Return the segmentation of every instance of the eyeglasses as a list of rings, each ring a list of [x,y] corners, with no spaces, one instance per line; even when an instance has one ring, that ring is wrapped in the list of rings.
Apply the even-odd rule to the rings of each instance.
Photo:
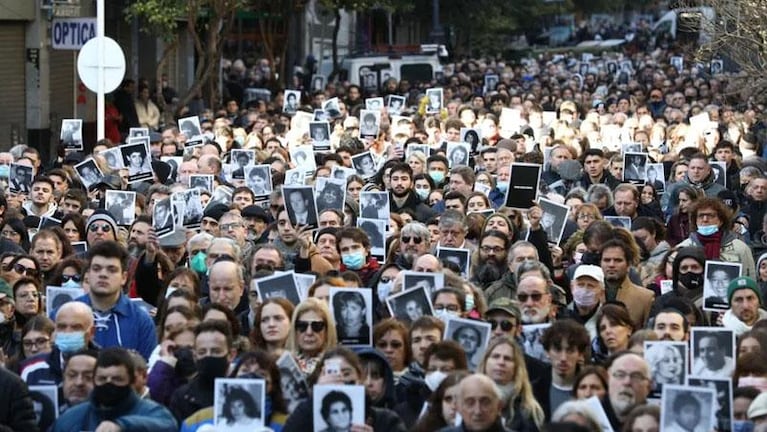
[[[23,346],[27,349],[44,347],[45,346],[50,342],[50,338],[36,338],[38,339],[30,340],[23,340]]]
[[[303,333],[307,331],[310,326],[314,333],[318,333],[324,331],[326,326],[325,321],[297,321],[295,325],[296,330],[300,333]]]
[[[63,284],[65,282],[71,281],[76,282],[81,282],[81,276],[76,274],[77,275],[61,275]]]
[[[543,293],[537,293],[531,294],[517,293],[517,298],[520,303],[524,303],[527,302],[528,298],[532,300],[534,302],[540,302],[544,295]]]
[[[100,230],[105,233],[107,233],[111,231],[111,226],[109,225],[103,225],[93,224],[88,227],[90,232],[96,232]]]
[[[31,298],[36,299],[40,297],[40,293],[35,291],[24,293],[15,296],[19,299],[27,299]]]
[[[509,320],[503,319],[505,320],[498,321],[491,319],[487,321],[489,322],[491,326],[491,330],[495,330],[499,325],[504,332],[508,332],[512,330],[516,325],[516,324]]]
[[[422,239],[423,238],[419,237],[402,236],[401,239],[402,243],[410,243],[412,239],[413,243],[417,245],[422,243]]]
[[[28,275],[26,276],[34,277],[32,278],[37,277],[38,273],[37,269],[29,267],[25,267],[25,266],[19,263],[17,263],[13,265],[12,270],[19,274]]]
[[[481,246],[480,248],[481,252],[488,254],[489,253],[493,253],[498,254],[504,251],[504,248],[499,246]]]
[[[380,342],[376,343],[376,347],[382,349],[390,348],[395,349],[399,349],[403,347],[403,343],[399,341],[393,341],[389,342],[385,341],[378,341]]]
[[[453,312],[459,312],[460,310],[459,306],[453,305],[448,305],[446,306],[442,305],[440,306],[435,306],[434,309],[435,312],[446,312],[444,311]]]
[[[230,223],[228,224],[220,225],[220,229],[223,231],[227,231],[243,227],[241,223]]]
[[[644,381],[648,379],[644,374],[640,372],[636,372],[628,373],[624,371],[615,371],[611,373],[612,378],[622,381],[628,377],[632,383],[638,383]]]

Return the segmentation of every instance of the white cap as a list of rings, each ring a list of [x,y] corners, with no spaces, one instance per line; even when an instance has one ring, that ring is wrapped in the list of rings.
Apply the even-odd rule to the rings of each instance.
[[[589,277],[596,280],[601,284],[604,284],[604,274],[602,269],[598,266],[593,265],[581,264],[576,269],[574,275],[573,280],[576,280],[581,277]]]

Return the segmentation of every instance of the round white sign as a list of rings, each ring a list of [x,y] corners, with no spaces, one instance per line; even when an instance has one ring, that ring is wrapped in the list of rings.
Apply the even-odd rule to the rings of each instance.
[[[98,93],[99,89],[98,77],[99,75],[99,68],[103,68],[103,86],[101,89],[104,93],[108,93],[118,88],[123,79],[126,69],[126,65],[124,53],[116,41],[108,37],[96,37],[91,39],[83,46],[78,55],[78,62],[77,66],[78,72],[80,78],[87,88],[94,92]],[[103,56],[99,56],[99,43],[100,39],[103,44]]]

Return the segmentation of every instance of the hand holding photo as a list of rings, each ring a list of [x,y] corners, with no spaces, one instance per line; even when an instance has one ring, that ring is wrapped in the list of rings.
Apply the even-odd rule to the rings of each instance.
[[[217,378],[215,382],[214,397],[214,405],[215,409],[214,422],[216,426],[232,432],[251,432],[265,426],[266,408],[266,385],[264,379],[244,378]]]
[[[331,314],[335,319],[338,342],[343,345],[356,347],[371,346],[373,321],[372,311],[373,307],[372,292],[367,288],[344,288],[330,287],[329,302]]]

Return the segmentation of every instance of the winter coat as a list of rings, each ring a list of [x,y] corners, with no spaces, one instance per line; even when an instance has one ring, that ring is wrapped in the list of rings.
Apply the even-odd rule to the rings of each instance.
[[[728,230],[723,232],[721,243],[719,261],[738,263],[742,263],[742,275],[756,279],[756,275],[754,259],[750,248],[742,241],[736,238],[731,231]],[[694,246],[703,247],[696,232],[692,232],[687,239],[678,245],[679,247]]]
[[[120,426],[122,430],[134,432],[178,432],[178,424],[169,411],[161,405],[153,401],[139,398],[137,394],[131,392],[128,398],[114,407],[108,408],[100,408],[91,400],[79,404],[65,411],[55,422],[52,432],[64,432],[94,430],[102,421],[111,421]]]
[[[32,399],[29,395],[27,385],[15,374],[4,368],[0,368],[0,411],[0,432],[14,432],[25,431],[34,432],[38,431],[37,422]],[[69,430],[82,430],[73,428]]]

